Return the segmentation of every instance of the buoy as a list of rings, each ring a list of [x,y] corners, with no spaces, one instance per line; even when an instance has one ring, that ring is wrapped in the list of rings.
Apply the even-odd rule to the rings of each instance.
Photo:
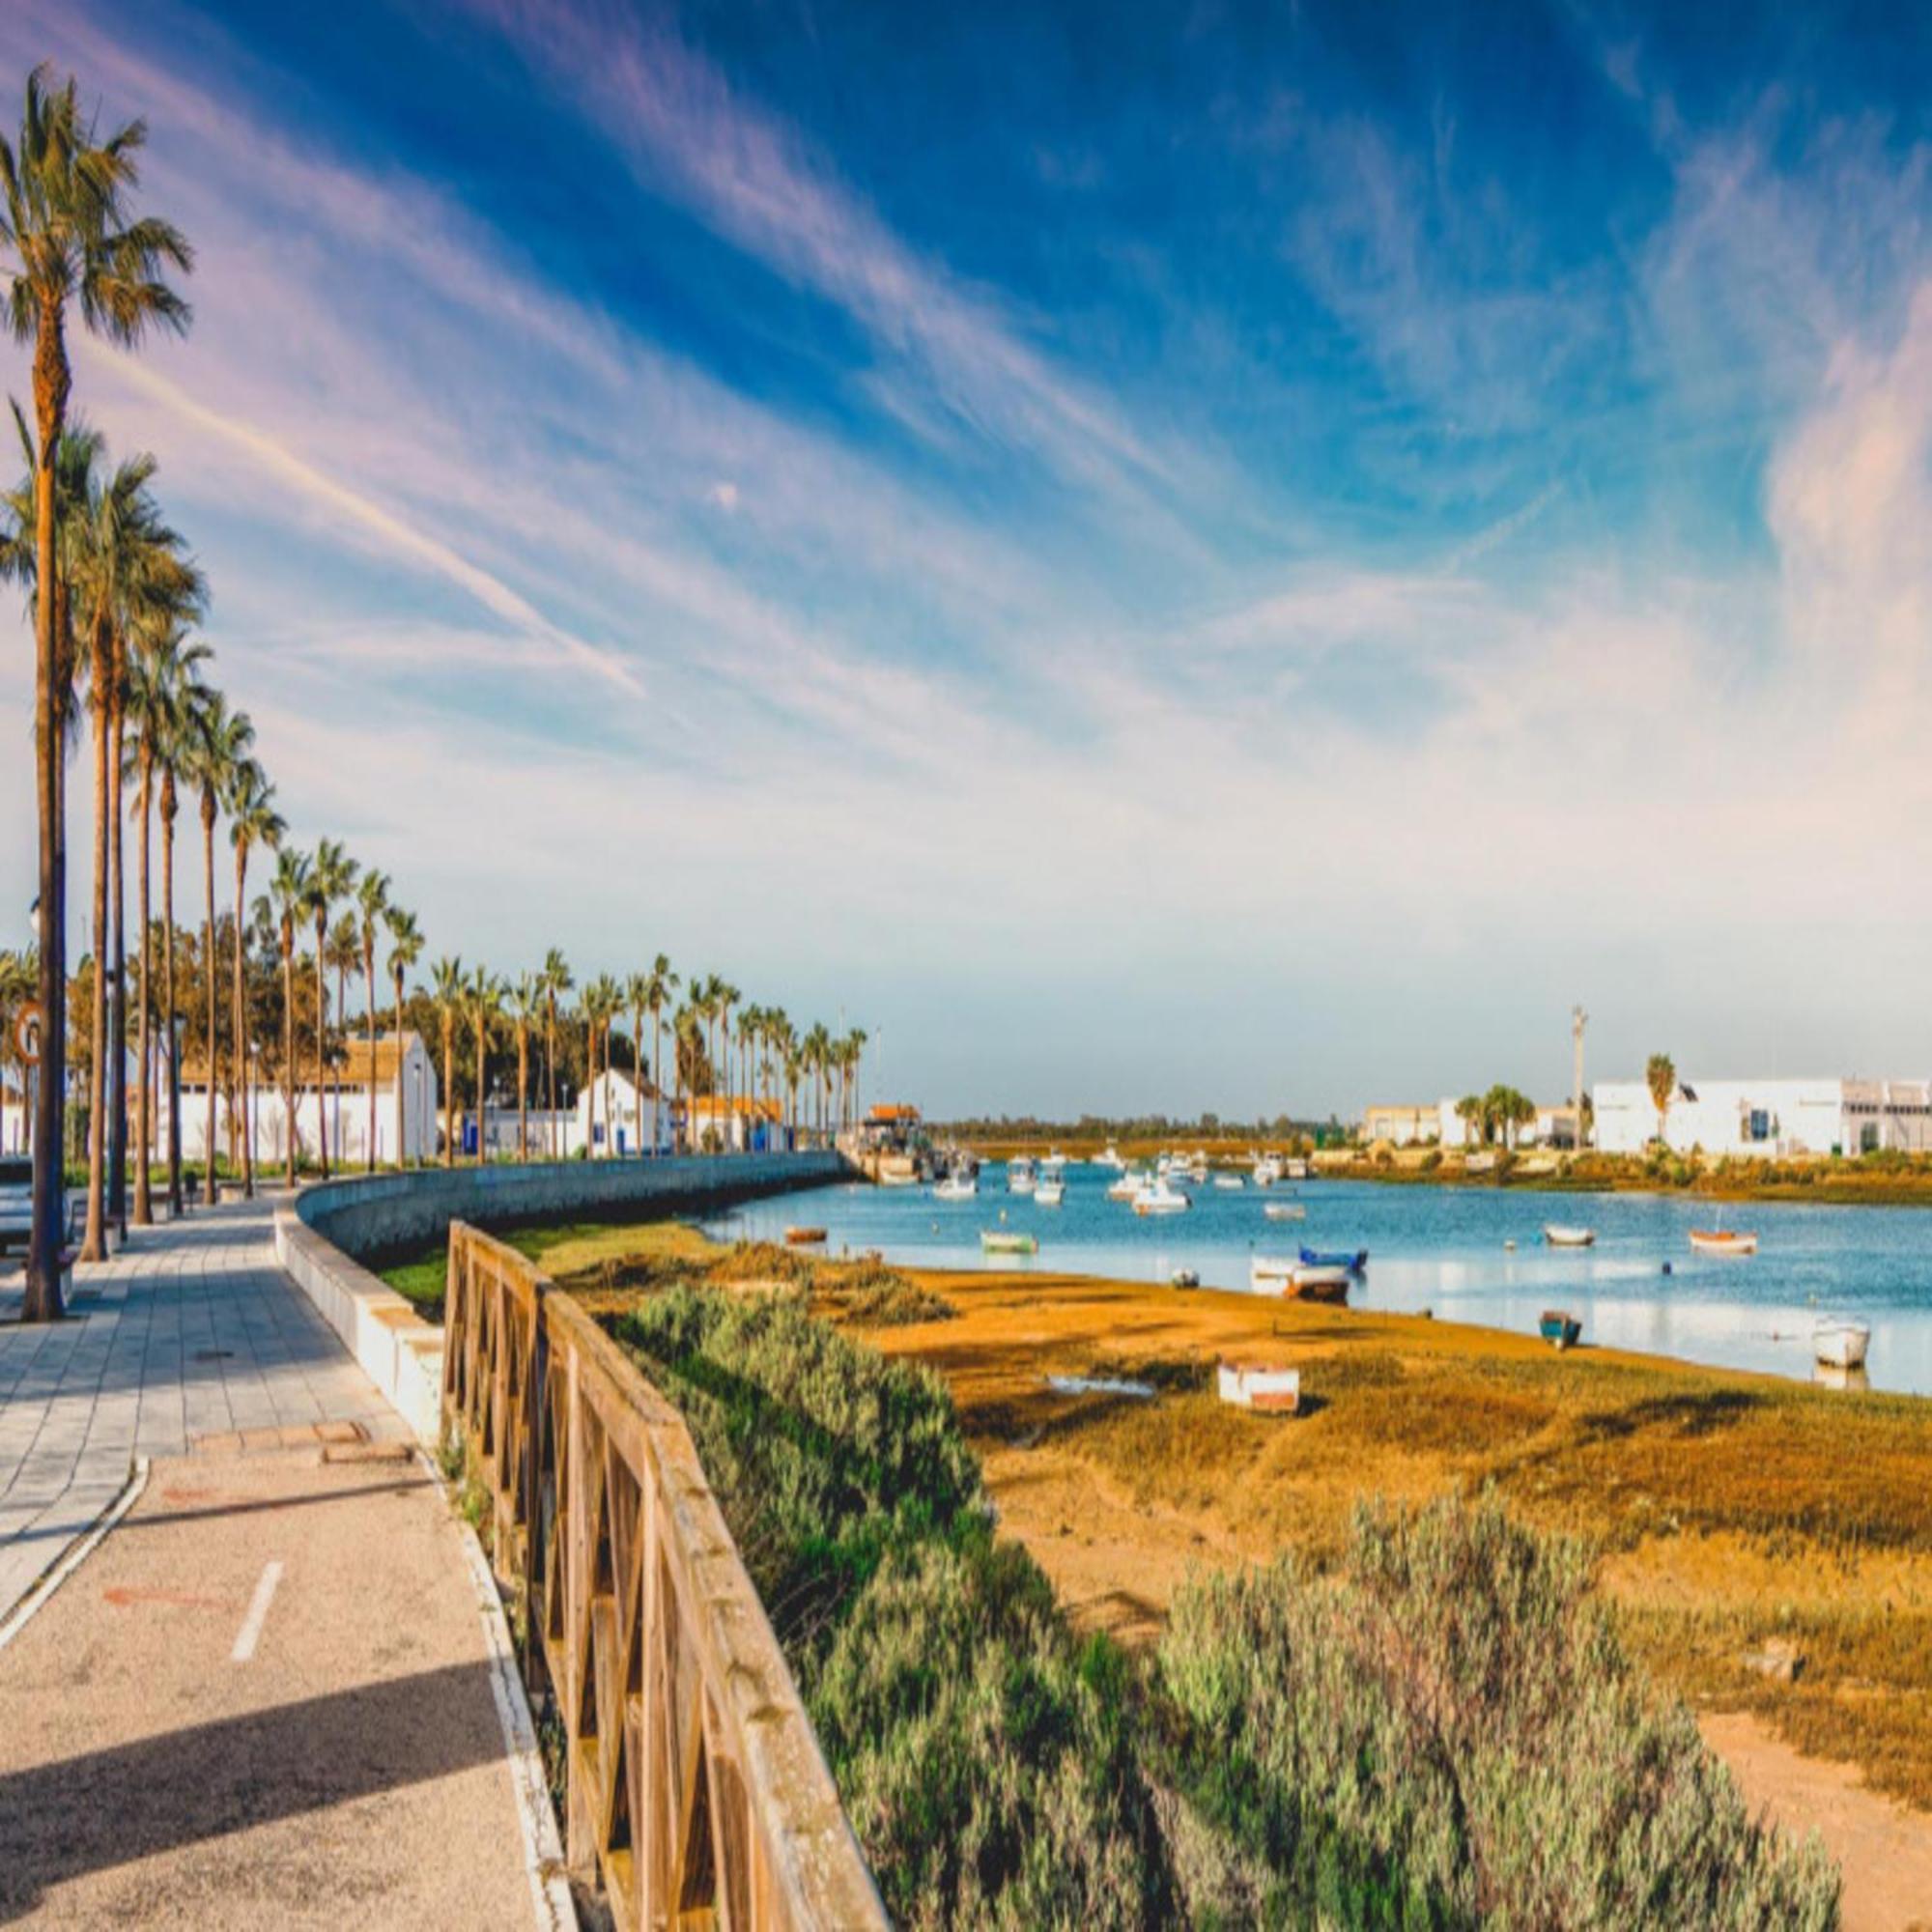
[[[1503,1244],[1506,1252],[1515,1252],[1517,1248],[1517,1243],[1514,1238],[1507,1238]]]
[[[1662,1273],[1665,1276],[1670,1276],[1674,1273],[1673,1264],[1667,1260],[1662,1264]]]

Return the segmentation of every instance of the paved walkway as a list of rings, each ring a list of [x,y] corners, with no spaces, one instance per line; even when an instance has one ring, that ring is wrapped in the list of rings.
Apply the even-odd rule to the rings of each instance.
[[[477,1927],[511,1931],[554,1922],[532,1882],[516,1778],[498,1713],[505,1668],[481,1610],[490,1586],[470,1566],[460,1528],[395,1415],[271,1258],[270,1203],[226,1206],[137,1236],[128,1254],[77,1272],[76,1320],[51,1327],[0,1326],[0,1921],[51,1925]],[[136,1454],[152,1460],[140,1497],[28,1620],[6,1632],[6,1606],[121,1494]],[[0,1282],[0,1324],[17,1313],[18,1272]]]
[[[134,1231],[130,1248],[107,1263],[75,1268],[71,1321],[20,1326],[21,1277],[17,1264],[0,1281],[0,1622],[74,1539],[92,1525],[127,1485],[134,1457],[183,1455],[201,1437],[286,1429],[393,1437],[405,1433],[399,1419],[307,1301],[274,1264],[270,1200],[259,1199],[198,1211],[179,1222]]]

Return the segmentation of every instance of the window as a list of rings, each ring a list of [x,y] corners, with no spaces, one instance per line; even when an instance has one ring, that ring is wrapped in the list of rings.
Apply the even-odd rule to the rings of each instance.
[[[1771,1137],[1771,1124],[1768,1111],[1763,1109],[1751,1109],[1748,1115],[1747,1139],[1754,1143],[1762,1143]]]
[[[1860,1148],[1861,1153],[1871,1153],[1878,1151],[1880,1144],[1880,1131],[1878,1122],[1867,1122],[1861,1124],[1860,1132]]]

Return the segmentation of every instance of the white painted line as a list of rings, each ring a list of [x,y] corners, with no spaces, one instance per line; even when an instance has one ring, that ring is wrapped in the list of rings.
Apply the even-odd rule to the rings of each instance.
[[[284,1568],[280,1560],[271,1560],[265,1567],[231,1653],[231,1662],[243,1664],[252,1659],[272,1599]]]
[[[150,1467],[149,1458],[139,1457],[134,1460],[130,1476],[123,1492],[84,1538],[71,1545],[58,1562],[44,1574],[0,1626],[0,1649],[4,1649],[25,1627],[68,1577],[130,1509],[144,1489]]]

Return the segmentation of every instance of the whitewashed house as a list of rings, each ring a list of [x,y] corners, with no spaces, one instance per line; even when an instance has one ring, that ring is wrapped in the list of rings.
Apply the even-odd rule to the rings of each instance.
[[[565,1153],[575,1155],[580,1149],[587,1149],[593,1158],[636,1156],[650,1151],[653,1133],[652,1103],[648,1078],[639,1088],[634,1076],[617,1067],[603,1069],[594,1088],[586,1087],[579,1096]],[[657,1150],[662,1152],[671,1151],[672,1114],[669,1102],[661,1102],[657,1110]],[[592,1107],[595,1098],[594,1132]]]
[[[1663,1139],[1673,1151],[1767,1158],[1932,1150],[1932,1084],[1924,1080],[1875,1080],[1836,1077],[1743,1080],[1680,1077],[1662,1122]],[[1593,1089],[1596,1146],[1605,1152],[1642,1153],[1658,1136],[1661,1122],[1646,1081],[1600,1082]]]

